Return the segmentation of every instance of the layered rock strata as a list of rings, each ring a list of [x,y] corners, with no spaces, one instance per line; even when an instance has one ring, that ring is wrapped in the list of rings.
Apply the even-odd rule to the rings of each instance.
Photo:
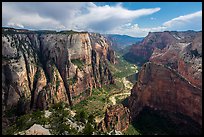
[[[173,113],[180,113],[184,115],[188,116],[201,125],[202,125],[202,90],[192,84],[174,70],[163,65],[149,62],[144,65],[139,73],[138,80],[134,86],[131,91],[131,95],[128,100],[131,117],[134,119],[145,106],[152,108],[156,110],[164,110]]]
[[[146,106],[156,109],[163,110],[174,113],[180,113],[184,115],[188,116],[198,123],[202,125],[202,32],[191,31],[181,32],[171,32],[167,31],[165,32],[161,32],[149,33],[147,37],[137,46],[133,46],[131,51],[139,58],[145,58],[144,62],[151,61],[144,65],[139,73],[138,80],[132,89],[130,98],[129,99],[129,104],[131,116],[134,117]],[[143,49],[145,52],[143,55]],[[133,58],[136,60],[138,58]]]
[[[43,31],[37,31],[19,30],[8,28],[2,28],[2,101],[3,111],[15,107],[22,108],[21,112],[28,111],[24,109],[38,109],[36,108],[44,109],[55,103],[62,102],[72,105],[77,103],[91,95],[93,89],[91,88],[100,87],[104,84],[111,84],[115,82],[108,67],[108,62],[114,63],[114,52],[110,49],[106,39],[99,34],[83,32],[75,32],[69,31],[65,32]]]

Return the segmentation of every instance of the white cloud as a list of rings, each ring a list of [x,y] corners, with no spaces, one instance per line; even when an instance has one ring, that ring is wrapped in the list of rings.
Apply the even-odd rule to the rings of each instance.
[[[67,27],[67,22],[71,19],[75,18],[77,15],[81,14],[80,12],[84,11],[84,7],[85,7],[91,3],[65,2],[15,2],[7,2],[9,3],[4,2],[3,4],[2,2],[2,25],[7,26],[9,26],[9,24],[20,24],[16,27],[20,26],[24,26],[28,28],[39,29],[54,29]],[[11,26],[14,27],[16,26]]]
[[[37,29],[35,28],[42,29],[58,29],[62,28],[80,30],[84,30],[100,32],[106,32],[106,31],[127,23],[139,17],[149,15],[159,11],[161,9],[159,8],[140,9],[136,10],[129,10],[122,7],[122,3],[119,3],[115,6],[111,6],[107,5],[103,6],[98,6],[91,2],[82,3],[76,2],[68,3],[43,2],[39,3],[35,2],[29,2],[15,3],[11,2],[7,3],[4,2],[2,6],[3,18],[3,25],[6,26],[32,28]]]
[[[142,16],[149,15],[154,13],[160,10],[160,8],[145,9],[133,10],[128,10],[120,6],[122,5],[120,4],[114,7],[108,6],[110,5],[101,6],[97,6],[89,7],[88,9],[89,13],[88,14],[84,14],[78,17],[74,18],[75,19],[71,21],[72,25],[77,26],[84,29],[94,30],[96,31],[105,32],[116,27],[124,24]]]
[[[8,25],[11,26],[17,27],[20,28],[24,28],[24,26],[20,24],[16,24],[11,22],[11,24],[9,21]]]
[[[139,27],[139,25],[138,24],[134,24],[128,23],[129,24],[125,24],[112,30],[107,32],[108,33],[123,34],[128,35],[134,37],[145,37],[149,32],[153,32],[162,31],[166,30],[166,27],[159,26],[157,27],[147,28],[143,28]]]
[[[202,30],[202,11],[198,11],[198,12],[193,13],[182,16],[177,17],[172,19],[168,21],[163,23],[161,26],[145,28],[139,27],[139,25],[138,24],[134,24],[128,23],[120,26],[114,29],[107,32],[108,33],[112,33],[129,35],[135,37],[142,37],[146,36],[149,32],[153,32],[166,31],[166,30],[171,31],[178,31],[195,30]]]
[[[198,12],[193,13],[182,16],[177,17],[168,21],[164,23],[163,22],[163,26],[167,27],[170,30],[184,30],[188,29],[199,30],[202,28],[202,11],[198,11]]]
[[[23,28],[28,28],[32,26],[33,29],[43,28],[46,29],[56,29],[65,28],[65,27],[55,20],[54,20],[50,18],[43,18],[37,14],[32,14],[28,15],[22,15],[18,17],[13,17],[13,18],[9,20],[8,25],[11,26],[15,27],[15,26]]]
[[[161,10],[157,7],[153,8],[132,10],[125,9],[121,3],[119,3],[114,6],[104,5],[106,6],[98,6],[91,2],[16,2],[2,2],[2,25],[5,26],[24,28],[31,29],[56,29],[54,30],[71,29],[81,31],[89,31],[103,33],[112,33],[123,34],[140,37],[145,36],[150,32],[169,30],[186,30],[190,29],[197,30],[202,30],[202,10],[188,15],[180,16],[163,23],[159,26],[155,27],[148,27],[144,28],[140,27],[137,23],[132,23],[137,19],[143,16],[151,15]],[[150,16],[150,20],[154,21],[156,19]]]

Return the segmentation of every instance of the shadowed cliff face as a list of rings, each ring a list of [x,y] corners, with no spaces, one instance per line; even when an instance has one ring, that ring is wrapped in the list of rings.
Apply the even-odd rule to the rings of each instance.
[[[107,64],[109,60],[113,64],[115,60],[114,53],[109,47],[104,37],[98,34],[80,33],[60,34],[62,33],[45,33],[11,30],[4,30],[2,33],[2,96],[3,110],[9,109],[16,106],[21,106],[20,109],[25,103],[27,107],[23,107],[23,112],[28,111],[25,109],[34,109],[38,108],[43,109],[47,108],[51,104],[62,101],[67,103],[70,105],[74,104],[82,100],[91,95],[92,87],[101,87],[102,84],[108,84],[115,83]]]
[[[170,43],[173,43],[177,40],[168,32],[155,32],[151,33],[151,31],[143,40],[143,41],[137,44],[133,44],[129,51],[129,52],[124,55],[125,59],[133,63],[142,64],[148,61],[152,54],[154,49],[157,48],[162,49],[167,46],[166,45]]]
[[[188,31],[186,32],[162,32],[165,34],[159,33],[150,33],[144,40],[138,48],[145,48],[152,47],[152,52],[149,52],[149,56],[146,56],[150,62],[144,64],[140,71],[138,76],[138,80],[134,86],[131,91],[131,95],[129,99],[129,106],[132,119],[135,118],[138,114],[145,106],[158,110],[162,110],[167,111],[171,113],[180,113],[184,115],[188,116],[201,125],[202,125],[202,32],[196,32]],[[156,37],[158,35],[162,36],[159,38],[154,40],[152,44],[147,44],[150,39],[154,36]],[[161,42],[163,38],[163,45],[161,48],[158,43],[162,43]],[[138,52],[141,50],[137,50],[136,54]]]
[[[129,98],[129,105],[130,111],[132,118],[135,118],[138,114],[143,108],[143,107],[147,106],[157,110],[165,110],[169,112],[177,113],[181,113],[190,117],[194,120],[198,122],[200,125],[202,122],[202,90],[189,83],[189,82],[175,71],[162,65],[160,65],[152,63],[146,63],[142,68],[139,74],[137,83],[134,86],[131,91],[131,95]]]

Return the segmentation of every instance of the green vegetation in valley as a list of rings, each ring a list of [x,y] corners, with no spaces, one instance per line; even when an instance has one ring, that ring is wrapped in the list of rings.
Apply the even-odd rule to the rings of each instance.
[[[4,131],[4,134],[8,135],[12,135],[21,131],[26,130],[32,126],[34,124],[39,124],[44,125],[48,123],[48,119],[44,117],[44,112],[39,110],[35,111],[35,112],[23,115],[17,118],[16,121],[10,121],[13,123],[6,129],[8,130]]]
[[[134,73],[136,74],[129,75],[128,77],[125,78],[132,83],[136,83],[138,77],[138,73]]]
[[[84,110],[82,110],[82,111],[77,113],[75,116],[76,120],[81,122],[84,123],[86,122],[86,120],[88,117]]]
[[[83,134],[86,135],[92,135],[92,134],[94,131],[94,127],[89,123],[87,123],[83,131]]]
[[[51,113],[50,117],[45,117],[45,111],[41,111],[39,110],[20,116],[15,120],[10,122],[12,122],[12,123],[6,130],[2,131],[2,134],[7,135],[21,134],[19,132],[25,131],[35,124],[39,124],[43,126],[44,127],[45,125],[49,126],[49,129],[52,135],[63,135],[67,134],[71,135],[84,134],[92,134],[94,130],[95,132],[96,130],[96,126],[93,115],[88,115],[85,111],[81,111],[74,117],[71,116],[68,108],[67,104],[63,103],[64,102],[60,102],[55,104],[54,104],[48,109]],[[70,121],[70,120],[74,122],[82,122],[77,124],[85,127],[83,131],[78,131],[76,128],[71,126],[68,121]]]
[[[123,57],[125,60],[129,62],[134,64],[141,65],[148,61],[145,57],[140,56],[136,56],[136,55],[130,52],[129,52],[125,54],[124,53]]]
[[[76,110],[78,112],[83,111],[87,113],[88,115],[92,115],[96,116],[98,115],[102,116],[104,114],[103,109],[104,106],[107,93],[107,91],[105,91],[102,89],[93,89],[92,92],[92,96],[89,97],[85,100],[81,101],[77,104],[73,106],[72,105],[72,110]]]
[[[73,110],[77,114],[72,118],[66,109],[64,109],[69,107],[63,103],[59,103],[52,105],[49,111],[53,113],[51,115],[48,119],[44,117],[44,112],[39,112],[39,111],[24,115],[19,117],[17,121],[14,121],[12,125],[8,129],[5,134],[13,134],[30,128],[33,124],[50,125],[50,133],[57,135],[64,135],[66,130],[70,134],[74,135],[81,134],[89,135],[93,133],[100,134],[105,134],[100,132],[99,132],[95,122],[95,118],[98,117],[99,119],[103,118],[107,107],[111,103],[109,97],[113,95],[118,93],[125,92],[125,87],[122,78],[135,73],[136,69],[137,69],[134,65],[129,63],[125,61],[121,55],[118,55],[118,59],[119,63],[114,65],[113,64],[109,64],[112,72],[115,78],[115,84],[104,85],[100,88],[92,88],[92,95],[81,101],[77,104],[71,107],[72,112]],[[78,124],[82,124],[85,128],[80,132],[68,124],[67,123],[67,118],[75,122],[78,122]],[[79,69],[82,69],[84,65],[82,61],[78,59],[73,59],[75,60],[71,60],[72,63],[78,66]],[[68,84],[74,84],[78,78],[74,77],[68,80]],[[138,133],[131,128],[131,125],[127,132],[134,133]],[[56,88],[58,88],[60,83],[58,77],[56,76],[57,80],[56,81]],[[35,74],[36,78],[40,78],[38,74]],[[23,125],[18,127],[17,125]],[[122,102],[117,102],[120,103]]]
[[[121,78],[126,77],[130,75],[135,74],[138,70],[137,66],[126,61],[122,55],[118,53],[116,53],[116,55],[118,63],[117,63],[114,65],[109,63],[109,66],[111,70],[112,73],[113,71],[113,76],[117,78]]]
[[[79,113],[82,111],[83,111],[88,115],[93,115],[94,117],[103,118],[107,107],[109,105],[113,103],[109,100],[109,97],[115,94],[121,93],[123,92],[127,92],[123,83],[122,78],[126,77],[132,74],[135,74],[137,70],[137,67],[133,64],[128,63],[128,62],[123,59],[122,55],[116,54],[118,58],[118,63],[114,65],[108,62],[109,68],[110,68],[115,80],[115,82],[114,84],[106,85],[102,85],[102,87],[97,89],[95,87],[92,91],[92,95],[84,100],[73,106],[72,105],[72,110],[76,110],[77,113]],[[125,99],[117,99],[118,103],[123,103],[121,102]],[[132,130],[134,129],[129,129]]]

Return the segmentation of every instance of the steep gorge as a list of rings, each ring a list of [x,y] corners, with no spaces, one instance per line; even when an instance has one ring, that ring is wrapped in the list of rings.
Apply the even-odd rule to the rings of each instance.
[[[116,66],[115,63],[122,63],[115,56],[115,52],[110,48],[107,40],[102,35],[94,33],[66,31],[62,32],[31,31],[11,29],[2,29],[2,96],[3,112],[16,107],[17,109],[17,114],[24,114],[31,110],[41,109],[42,110],[60,102],[64,102],[70,106],[79,104],[79,110],[86,109],[90,112],[99,112],[92,109],[101,108],[106,99],[113,91],[122,91],[116,95],[130,95],[124,91],[129,90],[125,85],[125,81],[121,81],[125,88],[118,89],[112,85],[104,92],[104,86],[118,82],[117,78],[121,77],[125,78],[129,72],[131,67],[123,62],[121,67],[115,68],[118,72],[113,71]],[[145,63],[142,67],[138,76],[138,80],[132,88],[130,97],[128,97],[128,105],[123,106],[119,105],[114,95],[109,96],[114,98],[113,106],[106,108],[105,117],[99,125],[103,131],[115,129],[123,132],[129,128],[130,120],[134,120],[147,107],[157,111],[164,111],[163,115],[171,114],[172,116],[175,114],[188,116],[202,126],[202,59],[202,32],[188,32],[161,32],[151,33],[140,43],[140,47],[132,47],[132,52],[137,55],[131,59],[142,64],[149,60],[150,62]],[[82,100],[88,101],[85,108],[83,102],[81,105]],[[115,80],[112,73],[117,77]],[[93,98],[89,98],[92,94]],[[103,91],[104,93],[97,93]],[[102,90],[96,90],[97,88]]]

